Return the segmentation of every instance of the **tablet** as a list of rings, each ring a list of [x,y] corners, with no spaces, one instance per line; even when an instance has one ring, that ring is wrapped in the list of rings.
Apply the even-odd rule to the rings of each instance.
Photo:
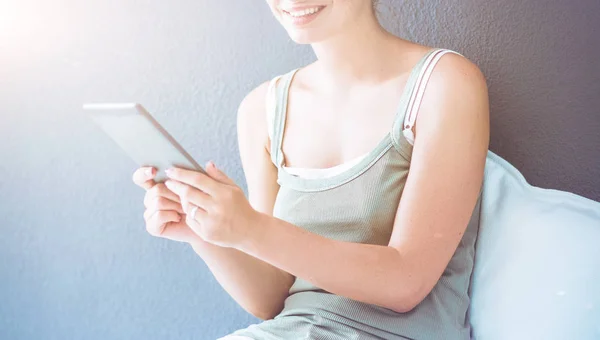
[[[155,182],[163,182],[168,178],[163,171],[171,167],[178,167],[205,173],[205,171],[148,112],[140,103],[88,103],[83,105],[83,109],[87,112],[93,121],[136,162],[139,167],[150,166],[157,168]]]

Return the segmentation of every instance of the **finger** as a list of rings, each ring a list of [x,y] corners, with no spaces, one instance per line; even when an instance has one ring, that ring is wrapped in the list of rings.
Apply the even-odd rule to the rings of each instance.
[[[175,211],[166,211],[160,210],[154,212],[148,219],[146,225],[146,229],[148,233],[154,236],[161,236],[168,222],[179,222],[182,218],[180,214]]]
[[[231,179],[222,171],[218,168],[210,161],[206,163],[206,171],[211,177],[220,182],[224,184],[235,185],[235,182]]]
[[[146,208],[153,210],[172,210],[176,211],[181,214],[185,213],[184,212],[181,204],[177,202],[171,200],[163,196],[158,196],[151,200],[149,206]]]
[[[200,213],[207,213],[207,211],[203,208],[197,205],[186,200],[182,200],[181,207],[182,205],[183,214],[183,218],[185,219],[187,215],[191,215],[193,207],[198,207],[198,208],[194,216],[195,217],[201,216],[200,215]]]
[[[143,217],[146,223],[148,223],[148,219],[157,211],[153,209],[145,209],[144,214],[143,212]]]
[[[187,215],[191,215],[192,209],[198,205],[195,205],[195,204],[187,202],[188,203],[182,204],[182,208],[184,212],[183,214]],[[200,213],[206,213],[208,212],[201,207],[199,205],[195,215],[195,217],[201,216],[200,215]]]
[[[194,187],[184,183],[174,180],[170,179],[165,182],[165,184],[168,188],[179,196],[182,202],[190,202],[195,205],[200,207],[208,211],[213,207],[214,203],[211,196],[204,192]]]
[[[143,188],[147,190],[151,189],[157,183],[153,180],[149,180],[141,184],[142,188]]]
[[[205,192],[210,195],[215,195],[219,187],[220,183],[219,183],[207,174],[196,171],[189,170],[181,168],[174,167],[166,170],[166,175],[170,178],[186,184],[201,190]]]
[[[190,211],[191,207],[193,207],[191,203],[184,197],[182,197],[181,200],[181,204],[183,212],[183,214],[188,214]]]
[[[151,187],[155,185],[155,181],[153,179],[155,176],[155,169],[152,167],[140,167],[133,173],[132,178],[134,183],[139,186],[147,190],[151,188]]]
[[[143,215],[144,220],[147,224],[149,220],[157,211],[161,211],[160,210],[148,209],[146,209],[143,214]],[[181,218],[181,220],[185,220],[185,215],[186,214],[177,212]],[[175,211],[173,210],[161,210],[164,211]]]
[[[208,214],[207,212],[200,208],[199,207],[193,219],[191,215],[183,215],[182,218],[184,218],[187,225],[197,234],[201,236],[202,234],[201,226],[201,222]]]
[[[160,196],[176,202],[181,203],[180,198],[178,195],[168,188],[166,187],[164,183],[158,183],[148,190],[144,198],[144,206],[149,207],[151,201]]]
[[[189,243],[194,240],[201,240],[200,236],[197,234],[185,223],[167,222],[164,227],[160,237],[176,241]]]

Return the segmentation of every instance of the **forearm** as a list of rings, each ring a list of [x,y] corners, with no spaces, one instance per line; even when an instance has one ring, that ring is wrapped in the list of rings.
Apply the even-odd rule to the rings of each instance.
[[[248,312],[262,319],[269,319],[281,311],[284,301],[287,296],[294,279],[292,275],[263,261],[236,249],[217,246],[203,241],[191,244],[194,250],[205,262],[221,286]]]
[[[374,304],[397,311],[405,311],[405,306],[410,305],[413,294],[413,287],[418,287],[417,277],[402,259],[400,253],[392,247],[339,241],[330,239],[307,231],[283,220],[267,215],[263,215],[259,226],[261,231],[248,239],[237,247],[244,252],[260,259],[312,283],[316,286],[332,293],[367,303]]]

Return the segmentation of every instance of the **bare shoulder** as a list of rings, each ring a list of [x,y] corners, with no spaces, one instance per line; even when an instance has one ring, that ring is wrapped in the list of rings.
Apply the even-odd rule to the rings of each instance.
[[[443,56],[438,59],[427,86],[431,83],[435,86],[442,86],[450,84],[456,81],[463,81],[471,83],[472,86],[485,86],[486,84],[484,76],[478,65],[457,51],[450,49],[418,44],[412,42],[408,43],[402,39],[400,43],[401,49],[406,50],[406,55],[412,55],[412,59],[417,60],[433,49],[441,49],[446,51]],[[405,58],[410,60],[410,57]]]
[[[476,63],[464,56],[455,53],[447,52],[437,62],[426,85],[426,89],[422,98],[421,113],[417,116],[416,131],[425,125],[438,126],[447,119],[459,120],[480,120],[485,128],[489,128],[489,103],[487,82],[485,76]],[[443,117],[443,115],[450,115],[453,117]]]
[[[443,86],[458,80],[463,80],[472,83],[472,86],[485,86],[485,79],[483,73],[476,64],[459,52],[451,49],[434,46],[424,45],[398,38],[396,44],[399,58],[406,61],[405,69],[413,66],[423,57],[432,50],[447,50],[439,59],[435,65],[435,69],[431,74],[427,87],[432,86]],[[458,75],[459,79],[455,79]]]
[[[438,61],[432,74],[427,86],[432,88],[437,91],[442,90],[447,91],[456,88],[454,91],[470,91],[477,90],[481,91],[485,90],[487,93],[487,85],[485,77],[478,65],[466,57],[452,52],[447,52]]]
[[[267,94],[270,81],[265,81],[250,91],[243,99],[239,105],[237,117],[238,146],[243,170],[246,180],[248,191],[248,199],[253,208],[263,213],[271,215],[278,189],[277,178],[277,170],[272,161],[268,150],[267,109]]]
[[[268,147],[268,136],[266,112],[268,87],[271,80],[270,79],[260,84],[247,93],[240,103],[238,108],[237,115],[238,130],[243,133],[243,138],[250,138],[257,142],[261,141],[264,146]]]

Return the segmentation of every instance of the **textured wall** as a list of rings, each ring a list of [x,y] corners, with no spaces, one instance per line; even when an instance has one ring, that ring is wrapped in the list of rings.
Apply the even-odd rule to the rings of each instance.
[[[0,339],[212,339],[258,320],[247,314],[222,289],[200,258],[186,245],[151,237],[144,231],[142,191],[130,181],[135,164],[84,116],[80,108],[83,101],[142,102],[201,164],[212,159],[245,188],[236,141],[236,109],[243,96],[262,81],[314,60],[309,46],[296,46],[272,17],[264,1],[198,0],[163,1],[149,0],[95,0],[83,1],[0,0],[0,213]],[[381,19],[392,32],[423,44],[454,49],[480,65],[488,80],[491,98],[492,131],[490,148],[520,169],[531,184],[569,191],[600,201],[600,97],[599,30],[600,4],[597,0],[497,1],[481,2],[466,0],[404,2],[387,0],[380,3]]]

